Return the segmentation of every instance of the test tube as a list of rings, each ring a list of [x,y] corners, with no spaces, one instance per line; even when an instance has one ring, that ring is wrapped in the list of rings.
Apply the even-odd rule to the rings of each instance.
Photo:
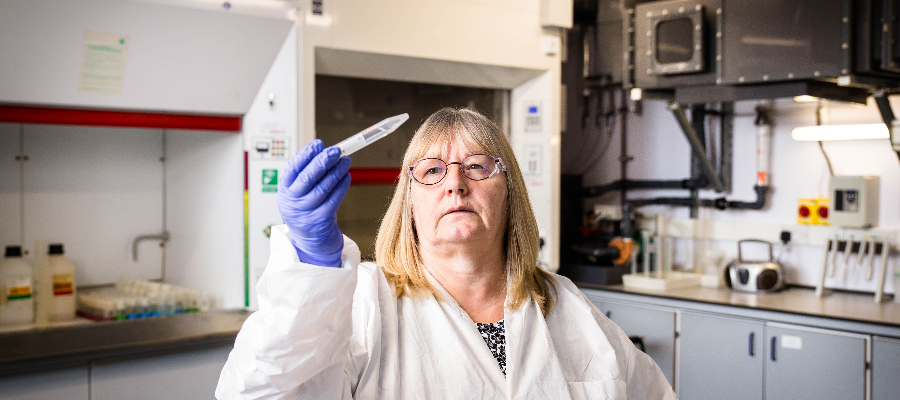
[[[404,113],[396,116],[385,119],[378,123],[352,136],[337,144],[341,151],[341,156],[348,156],[393,132],[409,118],[408,114]]]

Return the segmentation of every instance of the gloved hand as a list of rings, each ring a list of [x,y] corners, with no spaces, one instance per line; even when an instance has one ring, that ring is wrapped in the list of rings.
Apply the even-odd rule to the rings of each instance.
[[[348,190],[350,182],[349,168],[351,163],[349,157],[340,157],[340,148],[332,147],[323,150],[323,141],[316,139],[307,145],[289,161],[279,186],[277,201],[278,209],[291,234],[291,239],[301,262],[323,266],[340,267],[340,259],[343,246],[343,235],[336,222],[336,210]]]

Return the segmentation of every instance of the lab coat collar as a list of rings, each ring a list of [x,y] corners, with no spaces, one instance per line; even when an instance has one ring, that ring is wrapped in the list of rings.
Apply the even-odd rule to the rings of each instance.
[[[514,310],[504,307],[507,370],[505,377],[477,329],[475,323],[452,296],[446,291],[426,268],[425,274],[429,281],[444,298],[444,302],[435,302],[448,317],[454,315],[458,318],[437,319],[430,315],[416,315],[416,324],[422,333],[421,328],[439,321],[452,321],[452,327],[443,327],[431,326],[432,329],[452,329],[458,339],[467,347],[473,349],[474,359],[470,360],[461,359],[456,351],[457,347],[425,340],[423,344],[438,360],[452,360],[459,365],[453,367],[481,370],[485,378],[484,382],[466,382],[468,386],[490,384],[507,399],[571,399],[570,394],[545,320],[538,306],[532,299],[528,299],[520,308]]]

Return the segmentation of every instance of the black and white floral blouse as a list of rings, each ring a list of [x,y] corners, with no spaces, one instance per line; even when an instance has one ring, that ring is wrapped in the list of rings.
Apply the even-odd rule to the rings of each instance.
[[[476,323],[478,329],[492,354],[497,361],[503,374],[506,374],[505,334],[504,320],[501,320],[495,323]]]

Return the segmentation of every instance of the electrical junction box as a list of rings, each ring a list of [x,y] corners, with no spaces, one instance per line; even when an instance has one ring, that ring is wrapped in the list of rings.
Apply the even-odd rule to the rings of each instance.
[[[799,224],[812,225],[829,225],[829,199],[825,198],[802,198],[798,200],[797,215]]]
[[[830,183],[830,199],[829,204],[831,225],[846,228],[869,228],[877,225],[879,217],[879,194],[880,178],[876,176],[833,176]]]

